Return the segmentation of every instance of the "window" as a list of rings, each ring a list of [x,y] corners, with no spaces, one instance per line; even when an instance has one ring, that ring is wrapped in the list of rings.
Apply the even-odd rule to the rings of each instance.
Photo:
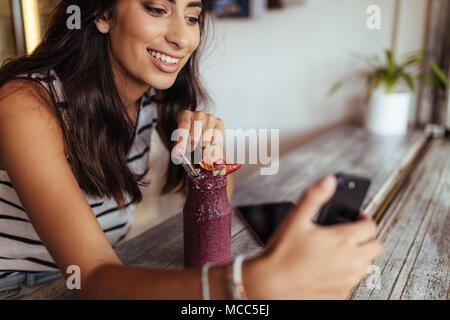
[[[0,3],[0,64],[6,58],[16,55],[16,49],[14,31],[14,26],[12,16],[11,6],[10,1],[6,1],[2,0]]]
[[[31,53],[40,42],[46,29],[49,17],[53,10],[61,0],[0,0],[0,64],[5,58],[17,55]]]
[[[40,19],[40,24],[41,34],[43,35],[45,31],[47,26],[48,20],[53,9],[57,6],[60,1],[61,0],[39,0],[38,3],[39,4],[38,8]]]

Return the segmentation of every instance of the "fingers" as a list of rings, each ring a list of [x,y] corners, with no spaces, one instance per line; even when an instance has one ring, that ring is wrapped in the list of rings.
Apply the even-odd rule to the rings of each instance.
[[[361,271],[364,273],[368,266],[372,265],[375,259],[381,255],[383,250],[383,246],[382,245],[379,241],[375,240],[372,240],[357,248],[357,256],[361,267]]]
[[[190,133],[189,131],[190,139],[190,145],[188,145],[188,151],[192,153],[195,149],[201,138],[202,134],[203,124],[203,120],[195,119],[197,118],[193,117],[193,122],[191,122]]]
[[[358,218],[357,216],[357,220],[365,219],[369,217],[367,215],[364,211],[360,210],[359,213]]]
[[[211,144],[214,134],[214,130],[216,126],[217,122],[217,119],[211,115],[202,113],[201,117],[202,125],[202,133],[201,140],[202,146],[203,148]]]
[[[345,237],[346,241],[354,244],[361,245],[370,241],[374,240],[377,233],[377,225],[371,218],[363,217],[355,221],[347,223],[340,224],[333,226],[334,230]]]
[[[190,112],[185,112],[181,113],[177,120],[178,127],[177,129],[178,135],[178,139],[174,147],[176,154],[180,157],[181,157],[185,154],[189,137],[190,128],[191,128],[192,117],[192,113]]]
[[[205,130],[203,137],[203,145],[204,149],[203,154],[203,161],[210,165],[214,164],[216,162],[220,162],[224,160],[223,147],[223,140],[224,124],[221,119],[215,119],[214,128]]]
[[[224,123],[222,119],[217,118],[216,121],[216,123],[213,132],[213,136],[211,142],[211,144],[215,145],[216,144],[223,144],[223,143]]]
[[[210,145],[205,147],[204,151],[203,152],[203,156],[202,161],[208,165],[212,165],[215,163],[220,163],[224,158],[223,148],[222,144],[218,144],[214,145],[212,144]]]
[[[174,147],[175,151],[180,157],[185,154],[186,150],[190,152],[194,151],[200,143],[202,148],[217,144],[221,145],[224,128],[224,124],[222,120],[218,119],[211,115],[203,112],[195,112],[188,110],[184,110],[179,116],[177,120],[178,126],[178,139]],[[219,152],[218,148],[212,148],[209,153],[208,161],[214,161],[223,158],[223,151]]]
[[[367,255],[369,263],[371,263],[376,257],[380,256],[383,250],[383,246],[382,245],[379,241],[375,240],[371,240],[373,241],[368,242],[360,247]]]
[[[319,180],[316,184],[306,190],[302,196],[296,207],[295,211],[299,219],[310,224],[313,224],[312,220],[314,216],[323,205],[332,197],[335,192],[337,183],[334,175],[326,175]]]

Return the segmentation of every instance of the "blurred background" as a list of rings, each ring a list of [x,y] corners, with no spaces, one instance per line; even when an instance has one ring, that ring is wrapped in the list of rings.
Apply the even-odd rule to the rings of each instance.
[[[426,69],[433,60],[448,77],[449,67],[450,1],[445,0],[221,0],[211,0],[215,19],[213,31],[206,43],[201,68],[203,80],[215,103],[211,112],[223,119],[227,128],[234,129],[241,128],[245,130],[251,128],[280,129],[280,156],[285,154],[323,132],[349,122],[361,123],[365,110],[366,81],[360,80],[343,87],[332,96],[328,94],[330,89],[337,81],[367,68],[367,63],[359,59],[355,59],[355,55],[366,56],[378,55],[382,58],[386,49],[391,49],[395,57],[421,49],[426,49],[429,54],[419,68]],[[0,0],[0,62],[8,57],[31,52],[38,43],[44,31],[49,14],[60,0]],[[135,223],[127,239],[181,211],[184,200],[182,195],[159,196],[159,187],[162,183],[169,158],[157,134],[153,134],[153,143],[150,155],[151,169],[149,174],[153,184],[145,191],[144,200],[138,207]],[[438,92],[432,86],[419,82],[411,94],[411,105],[408,114],[408,126],[418,128],[429,122],[450,125],[448,90]],[[367,10],[374,5],[380,9],[380,28],[370,29],[367,22],[371,15]],[[258,165],[247,165],[234,175],[237,181],[258,169]]]

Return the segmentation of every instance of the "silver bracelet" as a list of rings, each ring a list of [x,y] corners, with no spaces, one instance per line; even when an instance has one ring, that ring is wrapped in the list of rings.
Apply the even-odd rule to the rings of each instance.
[[[209,291],[208,272],[209,269],[211,265],[208,263],[202,267],[202,272],[201,270],[202,276],[201,274],[202,282],[202,288],[203,300],[210,300]]]
[[[242,300],[247,299],[245,290],[242,279],[242,263],[245,257],[242,255],[238,255],[235,259],[232,265],[230,264],[227,268],[227,282],[228,292],[231,299],[236,300]]]

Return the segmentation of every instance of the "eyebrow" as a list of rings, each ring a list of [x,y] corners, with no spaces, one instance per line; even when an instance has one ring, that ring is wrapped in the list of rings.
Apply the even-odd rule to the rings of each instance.
[[[187,7],[196,7],[203,8],[202,2],[200,1],[193,1],[188,3]],[[176,4],[176,0],[167,0],[170,2]]]

